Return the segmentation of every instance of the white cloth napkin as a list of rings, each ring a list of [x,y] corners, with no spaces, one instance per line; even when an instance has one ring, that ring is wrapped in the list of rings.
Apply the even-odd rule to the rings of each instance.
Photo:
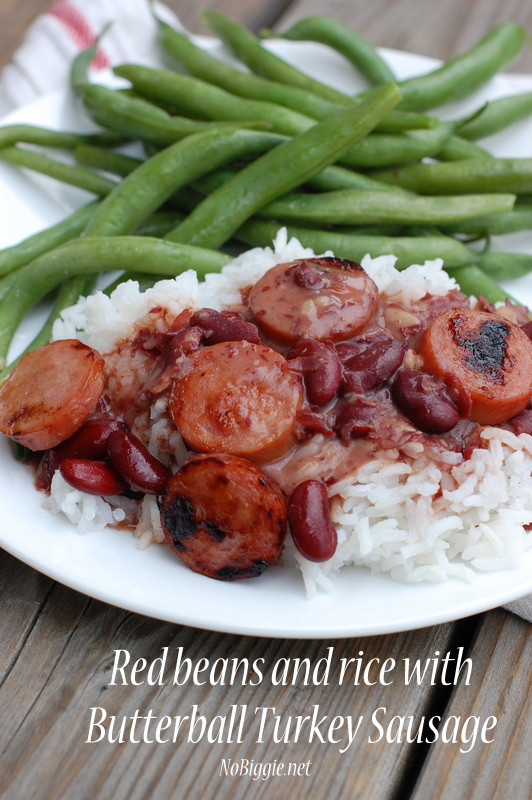
[[[101,69],[126,60],[134,60],[155,66],[162,65],[155,41],[156,26],[147,0],[58,0],[48,12],[37,18],[29,28],[23,42],[8,65],[0,72],[0,117],[35,100],[43,95],[68,85],[70,64],[76,53],[92,44],[108,23],[112,23],[105,35],[92,68]],[[505,606],[509,610],[532,622],[532,594]],[[168,7],[155,2],[156,14],[170,24],[182,29],[179,20]]]
[[[97,69],[132,59],[154,66],[163,66],[155,42],[156,25],[147,0],[58,0],[49,11],[37,18],[29,28],[21,45],[14,55],[11,62],[0,72],[0,117],[17,108],[28,104],[40,97],[68,85],[70,64],[77,52],[90,46],[107,25],[112,23],[106,32],[93,67]],[[166,6],[154,2],[154,7],[158,16],[165,21],[177,27],[182,27],[174,13]]]

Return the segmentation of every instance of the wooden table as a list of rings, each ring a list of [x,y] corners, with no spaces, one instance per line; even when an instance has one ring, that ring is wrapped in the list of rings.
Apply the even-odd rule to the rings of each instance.
[[[164,623],[108,606],[63,587],[1,551],[0,562],[2,612],[0,662],[0,795],[11,800],[127,800],[179,798],[361,798],[375,800],[458,798],[526,800],[532,791],[530,764],[530,625],[502,609],[451,624],[395,635],[333,641],[272,640],[212,633]],[[376,709],[386,707],[386,720],[441,716],[450,727],[454,716],[498,719],[491,744],[476,743],[469,752],[460,752],[460,744],[358,740],[341,755],[339,745],[306,736],[299,742],[238,743],[152,743],[87,743],[89,708],[104,707],[109,715],[147,714],[185,715],[196,704],[211,720],[232,708],[274,707],[283,721],[310,713],[317,704],[322,714],[369,718]],[[414,686],[395,681],[390,685],[339,686],[334,674],[329,685],[274,686],[267,680],[256,686],[148,685],[109,686],[115,650],[129,650],[132,661],[143,658],[150,663],[166,649],[174,655],[179,647],[195,663],[202,657],[263,659],[267,668],[282,659],[308,658],[313,665],[333,648],[335,664],[364,650],[365,658],[425,659],[449,652],[472,660],[470,682],[464,669],[457,683]],[[347,0],[327,0],[326,12],[352,25],[374,43],[447,59],[470,45],[492,25],[508,18],[532,26],[532,5],[524,0],[441,0],[436,4],[415,0],[374,0],[364,3]],[[324,13],[324,4],[315,0],[213,1],[209,4],[255,29],[265,25],[281,28],[308,13]],[[3,0],[0,16],[0,59],[7,62],[31,20],[51,4],[46,0]],[[231,759],[245,773],[245,758],[256,763],[293,762],[299,765],[300,776],[277,776],[255,781],[250,775],[224,776],[222,759]],[[188,27],[199,32],[196,0],[173,0],[170,4]],[[512,69],[532,72],[531,48]]]

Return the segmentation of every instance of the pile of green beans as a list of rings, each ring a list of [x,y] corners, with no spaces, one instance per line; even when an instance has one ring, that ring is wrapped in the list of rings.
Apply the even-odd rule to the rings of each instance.
[[[498,25],[472,48],[425,75],[400,82],[372,44],[339,22],[318,15],[301,20],[280,35],[287,40],[317,42],[338,52],[368,84],[362,92],[348,94],[316,80],[273,53],[259,38],[218,12],[206,11],[201,17],[241,64],[227,64],[157,18],[157,43],[166,70],[131,63],[115,66],[115,74],[128,84],[115,89],[90,81],[89,69],[97,44],[80,54],[72,63],[71,84],[85,113],[100,130],[93,134],[51,130],[30,124],[0,127],[0,159],[16,168],[33,171],[85,191],[88,202],[56,224],[0,252],[0,381],[9,374],[8,360],[12,339],[23,318],[46,296],[53,297],[48,321],[28,348],[47,342],[55,317],[81,294],[91,291],[99,272],[120,270],[105,291],[111,292],[121,280],[132,277],[144,286],[192,267],[202,276],[221,267],[249,245],[268,246],[281,226],[317,252],[331,250],[339,257],[360,261],[364,255],[395,255],[399,268],[439,257],[464,290],[495,302],[508,297],[496,281],[521,277],[531,270],[532,255],[491,251],[491,237],[532,229],[532,158],[497,158],[477,142],[532,115],[532,92],[495,100],[462,119],[440,121],[437,110],[441,105],[472,93],[518,55],[526,37],[523,28],[510,22]]]

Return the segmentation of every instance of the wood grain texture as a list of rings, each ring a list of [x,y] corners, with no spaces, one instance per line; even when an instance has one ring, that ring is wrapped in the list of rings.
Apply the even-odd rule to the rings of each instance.
[[[489,736],[494,741],[490,744],[478,744],[468,753],[461,753],[459,745],[439,743],[432,746],[421,777],[411,800],[424,800],[428,797],[463,798],[470,800],[528,800],[532,795],[532,774],[529,749],[532,738],[532,691],[531,687],[532,641],[532,627],[525,621],[498,609],[485,617],[479,630],[470,656],[475,667],[470,687],[462,683],[454,694],[446,712],[446,717],[457,715],[464,718],[474,714],[484,719],[494,714],[498,719],[497,726]]]
[[[274,0],[268,4],[258,0],[248,0],[244,3],[233,0],[219,0],[215,3],[200,4],[195,0],[167,0],[166,5],[175,11],[186,28],[195,33],[207,33],[200,19],[200,12],[202,8],[210,6],[255,30],[272,24],[286,5],[285,0]],[[0,4],[0,67],[9,61],[12,55],[21,43],[28,27],[39,15],[47,11],[54,4],[49,0],[3,0]]]
[[[413,748],[359,740],[343,755],[334,744],[313,741],[256,743],[256,726],[241,744],[178,741],[174,744],[87,743],[91,707],[103,707],[109,715],[146,714],[151,708],[156,716],[188,714],[195,703],[209,720],[229,712],[232,705],[247,705],[249,721],[256,707],[273,706],[286,724],[287,717],[310,714],[318,704],[321,716],[365,716],[366,721],[377,708],[386,707],[390,715],[408,712],[417,716],[424,714],[433,690],[428,685],[406,687],[400,676],[389,686],[355,686],[347,679],[339,686],[339,659],[356,657],[362,650],[366,664],[370,658],[427,659],[451,646],[452,624],[402,635],[335,641],[288,641],[222,635],[163,623],[109,607],[42,578],[46,586],[39,586],[34,572],[3,553],[0,562],[3,579],[2,602],[11,612],[2,617],[0,663],[0,704],[2,720],[0,731],[1,797],[40,800],[133,800],[177,798],[212,800],[223,798],[289,798],[302,788],[314,798],[391,798]],[[264,678],[259,686],[243,685],[240,679],[232,685],[172,685],[172,675],[179,646],[195,665],[201,659],[264,659]],[[115,650],[127,649],[133,660],[160,658],[164,647],[169,648],[168,668],[162,685],[109,686]],[[251,796],[251,778],[220,776],[221,758],[312,763],[310,777],[277,777],[254,783]],[[277,659],[309,659],[312,665],[328,654],[327,647],[334,647],[329,686],[305,685],[301,678],[286,686],[273,686],[270,672]],[[24,585],[26,598],[20,602],[20,587]]]
[[[0,66],[8,62],[10,58],[22,41],[26,29],[37,16],[47,10],[51,4],[50,0],[6,0],[2,0],[0,7]]]

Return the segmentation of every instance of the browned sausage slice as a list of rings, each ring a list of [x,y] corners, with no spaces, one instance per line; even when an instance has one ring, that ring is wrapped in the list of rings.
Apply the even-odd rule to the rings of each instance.
[[[225,452],[259,461],[270,460],[283,454],[295,444],[296,412],[303,402],[302,379],[289,369],[283,356],[268,347],[244,341],[219,343],[199,350],[191,355],[187,368],[174,382],[169,403],[170,413],[178,429],[190,447],[200,452]]]
[[[308,337],[322,341],[340,341],[354,336],[366,326],[375,308],[378,296],[377,286],[358,264],[350,261],[326,257],[321,257],[280,264],[269,270],[254,286],[249,295],[250,306],[258,325],[269,335],[283,341],[294,341],[300,338]]]
[[[10,376],[0,388],[0,431],[33,451],[45,450],[54,447],[71,436],[88,418],[95,409],[104,387],[104,360],[98,352],[75,339],[57,341],[39,348],[26,354],[15,367]]]
[[[286,533],[286,503],[280,491],[262,472],[259,468],[247,460],[225,454],[197,455],[188,459],[170,480],[161,502],[161,522],[168,542],[189,568],[205,576],[222,580],[233,580],[258,576],[277,559],[281,551]]]
[[[532,342],[520,328],[497,314],[475,310],[453,309],[440,315],[429,325],[424,337],[421,348],[426,370],[439,377],[452,387],[457,387],[466,394],[468,401],[467,417],[483,425],[495,425],[505,421],[522,411],[527,405],[532,394]]]

